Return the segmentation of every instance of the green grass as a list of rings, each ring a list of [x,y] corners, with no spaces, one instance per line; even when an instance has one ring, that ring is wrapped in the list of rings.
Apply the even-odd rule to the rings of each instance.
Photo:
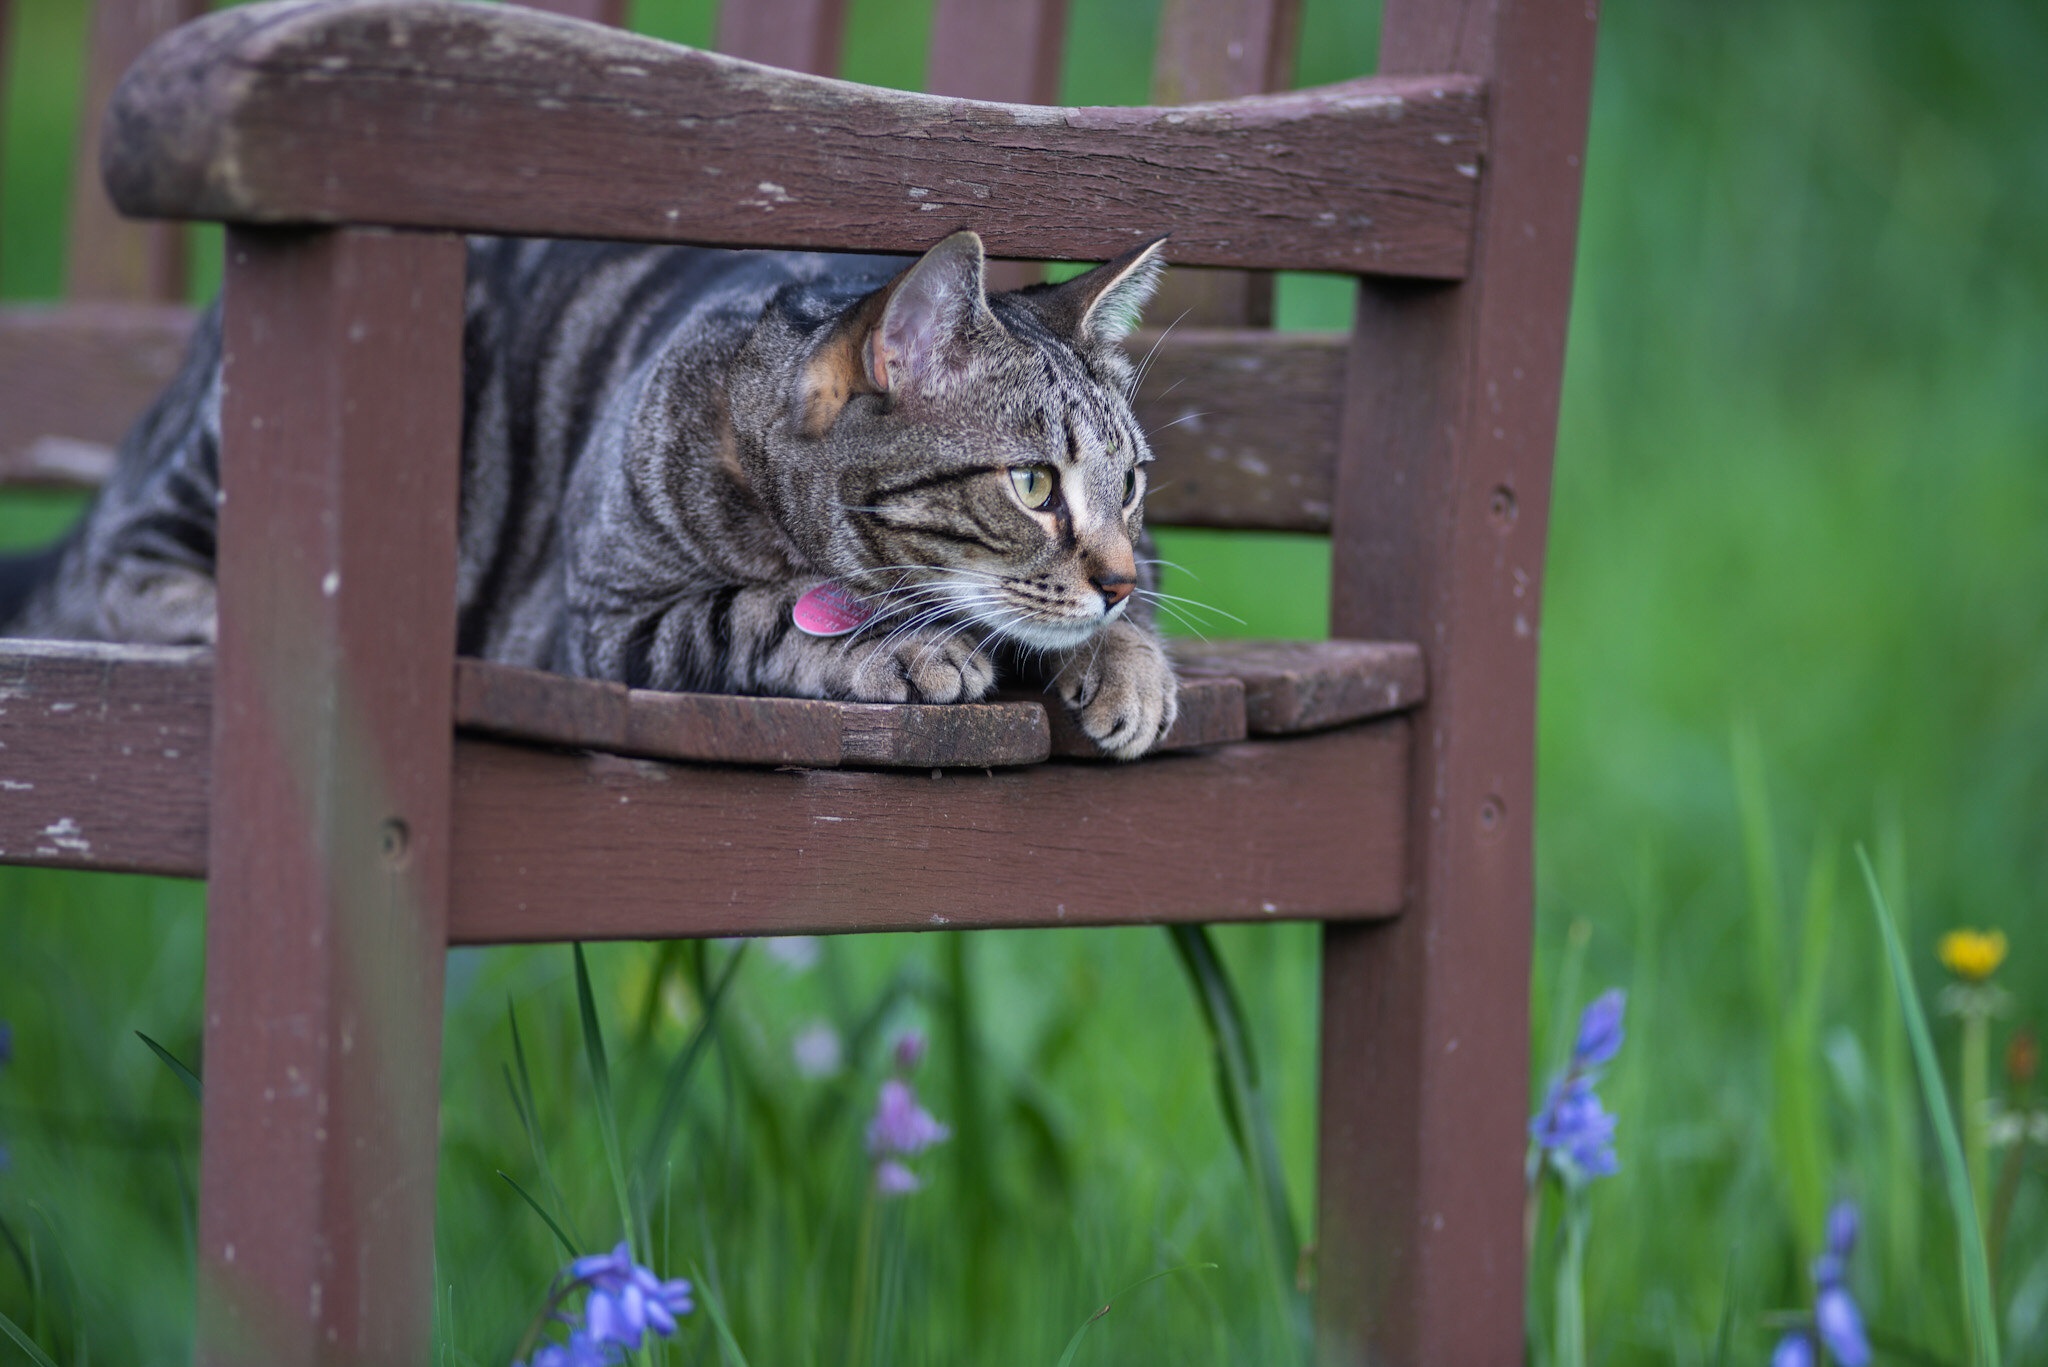
[[[1875,1331],[1956,1365],[1970,1357],[1949,1198],[1884,951],[1846,851],[1865,842],[1925,998],[1937,998],[1932,940],[1953,924],[2005,926],[2013,1023],[2039,1019],[2048,970],[2038,927],[2048,868],[2048,252],[2048,9],[2028,0],[1933,6],[1905,0],[1624,0],[1604,16],[1550,534],[1539,721],[1537,1065],[1546,1072],[1583,998],[1612,983],[1630,988],[1630,1041],[1604,1089],[1620,1120],[1622,1172],[1593,1188],[1585,1313],[1594,1363],[1762,1361],[1778,1314],[1807,1304],[1820,1210],[1846,1194],[1866,1213],[1852,1280]],[[1272,1226],[1218,1106],[1209,1035],[1164,934],[1123,930],[837,940],[805,974],[751,950],[689,1075],[667,1154],[641,1193],[649,1246],[665,1272],[700,1266],[748,1362],[837,1364],[864,1194],[860,1130],[891,1030],[921,1023],[935,1040],[919,1086],[957,1138],[922,1160],[930,1187],[889,1211],[878,1325],[897,1362],[1053,1363],[1111,1292],[1165,1267],[1218,1263],[1123,1300],[1080,1341],[1073,1361],[1279,1362],[1285,1350],[1257,1229]],[[201,899],[188,885],[0,869],[0,1016],[14,1023],[15,1061],[0,1073],[0,1214],[25,1256],[0,1243],[0,1309],[61,1361],[138,1362],[181,1362],[190,1331],[193,1098],[133,1032],[197,1062]],[[437,1289],[448,1362],[503,1363],[540,1300],[560,1247],[500,1169],[594,1245],[617,1241],[621,1219],[585,1058],[569,950],[460,951],[450,957]],[[0,291],[18,299],[55,293],[80,26],[69,0],[16,0],[17,44],[0,151]],[[601,945],[589,953],[624,1158],[637,1166],[726,953]],[[1312,1230],[1315,932],[1260,925],[1215,932],[1248,1015],[1296,1226]],[[1319,634],[1328,550],[1316,539],[1179,534],[1161,552],[1189,571],[1169,587],[1244,619],[1212,634]],[[1994,1266],[2005,1360],[2048,1363],[2048,1191],[2031,1162]],[[1077,0],[1066,93],[1084,101],[1142,98],[1154,6]],[[858,78],[915,85],[929,6],[859,0],[848,63]],[[1309,0],[1301,76],[1330,80],[1371,66],[1371,7]],[[1344,327],[1346,285],[1294,276],[1280,286],[1285,324]],[[789,1053],[799,1031],[823,1018],[849,1040],[847,1075],[802,1078]],[[19,498],[0,503],[0,545],[49,535],[75,504]],[[710,6],[642,0],[639,21],[674,38],[705,39]],[[532,1095],[530,1138],[506,1090],[508,997],[517,1009]],[[700,1313],[684,1361],[718,1361],[717,1334]],[[1934,1017],[1934,1049],[1953,1068],[1954,1022]],[[1562,953],[1572,922],[1588,928],[1578,969]],[[1553,1243],[1543,1239],[1531,1285],[1548,1289]]]

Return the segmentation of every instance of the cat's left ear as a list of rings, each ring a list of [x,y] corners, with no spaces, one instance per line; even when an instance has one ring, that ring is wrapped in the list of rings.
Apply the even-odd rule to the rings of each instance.
[[[1164,268],[1162,249],[1167,238],[1160,237],[1062,284],[1029,288],[1021,294],[1055,331],[1081,346],[1118,345],[1137,325],[1141,312],[1154,293]]]

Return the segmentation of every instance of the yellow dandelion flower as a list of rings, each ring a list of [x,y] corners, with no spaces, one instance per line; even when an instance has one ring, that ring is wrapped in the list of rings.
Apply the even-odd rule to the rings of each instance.
[[[1939,942],[1938,953],[1940,960],[1951,972],[1968,981],[1981,982],[1990,976],[2004,960],[2008,952],[2007,936],[2001,931],[1982,931],[1959,929],[1945,933]]]

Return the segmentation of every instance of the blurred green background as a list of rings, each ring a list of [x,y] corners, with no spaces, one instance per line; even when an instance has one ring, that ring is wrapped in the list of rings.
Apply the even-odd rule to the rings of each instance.
[[[1951,1233],[1850,847],[1871,847],[1931,996],[1934,936],[1956,924],[2010,931],[2008,1027],[2038,1018],[2048,967],[2039,933],[2048,862],[2048,7],[2035,0],[1619,1],[1604,14],[1553,508],[1541,678],[1536,1027],[1539,1083],[1583,998],[1610,984],[1630,989],[1630,1040],[1610,1084],[1623,1170],[1594,1189],[1588,1300],[1592,1357],[1603,1363],[1761,1360],[1783,1313],[1806,1303],[1822,1207],[1836,1195],[1860,1199],[1868,1231],[1852,1275],[1887,1362],[1963,1360]],[[897,1297],[886,1361],[1048,1363],[1102,1298],[1161,1266],[1219,1263],[1138,1292],[1093,1330],[1078,1361],[1282,1362],[1292,1338],[1254,1244],[1254,1199],[1218,1112],[1199,1012],[1157,930],[847,940],[745,959],[726,1000],[719,1046],[690,1078],[657,1233],[667,1272],[695,1263],[722,1294],[754,1363],[837,1362],[861,1201],[860,1115],[897,1028],[932,1031],[923,1095],[957,1137],[922,1162],[932,1185],[889,1216]],[[190,885],[0,869],[0,1018],[13,1024],[14,1061],[0,1072],[0,1210],[21,1254],[0,1247],[0,1306],[66,1362],[184,1362],[190,1327],[194,1105],[131,1031],[196,1055],[202,899]],[[579,1232],[608,1243],[617,1222],[580,1055],[566,948],[452,955],[440,1203],[443,1361],[505,1362],[558,1257],[549,1235],[493,1170],[543,1185],[503,1081],[508,997],[518,1009],[551,1166]],[[56,293],[84,20],[79,0],[18,0],[0,154],[0,295],[27,300]],[[1312,1211],[1315,932],[1263,925],[1218,932],[1255,1026],[1298,1220]],[[592,954],[626,1124],[645,1127],[667,1063],[703,1015],[704,985],[732,953],[611,945]],[[1180,535],[1163,552],[1198,575],[1173,587],[1244,620],[1225,634],[1319,634],[1326,552],[1314,539]],[[1155,3],[1074,0],[1064,94],[1076,103],[1144,100]],[[2009,1361],[2048,1362],[2048,1206],[2030,1150],[1997,1263]],[[928,4],[855,0],[846,74],[882,84],[919,84]],[[1374,7],[1308,0],[1297,79],[1316,84],[1372,69]],[[1285,279],[1284,326],[1343,327],[1350,301],[1343,281]],[[19,495],[0,503],[0,545],[33,543],[71,517],[75,502]],[[709,41],[710,4],[641,0],[637,26],[682,41]],[[792,1043],[825,1022],[844,1044],[837,1077],[803,1076]]]

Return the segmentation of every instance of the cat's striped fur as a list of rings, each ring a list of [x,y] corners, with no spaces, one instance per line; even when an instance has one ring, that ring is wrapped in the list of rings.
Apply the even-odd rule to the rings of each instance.
[[[986,296],[980,240],[963,231],[916,260],[492,240],[472,246],[467,318],[458,649],[465,654],[652,687],[885,701],[972,701],[1005,675],[1054,686],[1105,750],[1129,758],[1152,746],[1174,719],[1174,678],[1135,589],[1147,446],[1126,399],[1132,372],[1119,345],[1152,287],[1158,260],[1149,246],[1062,285]],[[220,374],[218,321],[209,314],[177,379],[124,442],[115,476],[81,524],[0,610],[8,634],[160,642],[210,642]],[[849,637],[814,638],[791,626],[795,600],[828,578],[855,589],[880,615]]]

